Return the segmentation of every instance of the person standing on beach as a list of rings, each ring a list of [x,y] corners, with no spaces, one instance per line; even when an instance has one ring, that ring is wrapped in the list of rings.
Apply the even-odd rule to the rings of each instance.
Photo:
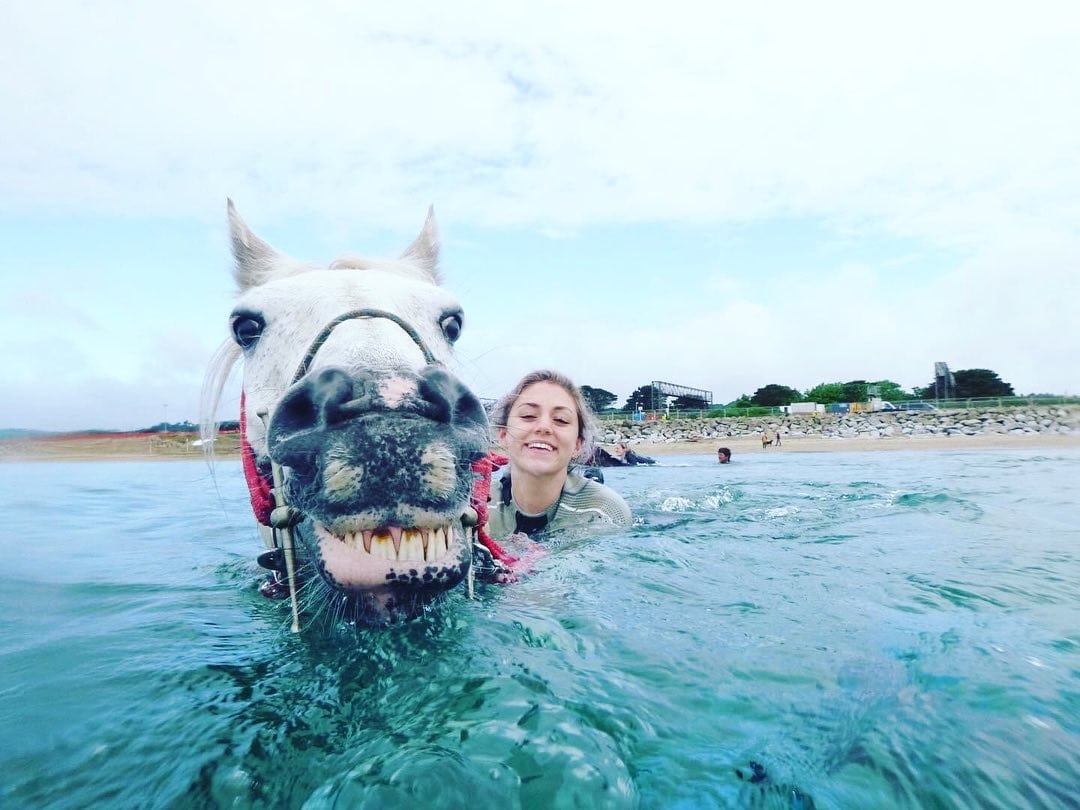
[[[591,413],[578,387],[566,376],[556,371],[540,370],[526,375],[495,407],[492,415],[498,441],[509,458],[509,468],[493,491],[496,501],[490,505],[488,530],[495,539],[515,533],[531,534],[587,525],[628,526],[633,522],[630,509],[621,496],[609,487],[570,471],[571,462],[589,457],[592,451],[594,430]]]
[[[777,447],[781,446],[781,435],[779,431],[777,431],[775,438],[775,446]]]

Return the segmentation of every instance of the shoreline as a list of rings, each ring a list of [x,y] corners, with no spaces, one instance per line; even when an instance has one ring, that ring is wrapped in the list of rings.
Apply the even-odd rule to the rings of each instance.
[[[1063,433],[984,434],[968,435],[931,434],[918,436],[848,437],[799,436],[782,437],[782,444],[762,449],[760,435],[668,441],[636,441],[631,445],[638,454],[657,457],[702,454],[715,456],[718,447],[728,447],[735,458],[747,454],[861,451],[956,451],[1039,448],[1056,449],[1080,448],[1080,432]],[[211,457],[192,442],[191,436],[178,435],[155,437],[64,436],[28,439],[0,440],[0,463],[127,461],[239,460],[238,442],[235,436],[222,435]]]
[[[706,454],[715,455],[719,446],[731,449],[734,458],[739,455],[792,452],[885,451],[909,450],[928,451],[958,451],[992,449],[1051,448],[1055,449],[1080,448],[1080,433],[1034,433],[1018,435],[1007,434],[895,436],[889,437],[836,437],[804,436],[782,437],[782,445],[762,449],[760,437],[715,438],[668,442],[639,441],[632,445],[633,451],[648,456]]]

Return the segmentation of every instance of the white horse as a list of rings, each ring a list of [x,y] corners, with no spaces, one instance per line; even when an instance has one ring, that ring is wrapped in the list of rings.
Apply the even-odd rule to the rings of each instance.
[[[299,578],[308,606],[332,605],[334,611],[350,619],[383,619],[411,613],[431,595],[456,586],[468,574],[472,545],[469,500],[475,476],[470,466],[488,452],[488,424],[479,400],[447,370],[464,321],[462,306],[440,283],[436,226],[431,210],[418,237],[397,260],[342,257],[326,267],[297,261],[277,252],[248,228],[229,200],[228,213],[238,297],[230,317],[231,339],[218,351],[204,385],[204,434],[211,423],[233,363],[243,362],[241,421],[243,459],[254,511],[270,550],[259,562],[282,573],[293,565],[286,548],[295,534]],[[269,596],[289,596],[289,588],[279,576],[262,589]]]

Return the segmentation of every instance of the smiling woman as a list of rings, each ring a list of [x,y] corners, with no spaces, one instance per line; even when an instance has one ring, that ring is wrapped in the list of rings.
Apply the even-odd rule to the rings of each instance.
[[[587,457],[593,446],[592,415],[577,386],[566,376],[554,371],[540,370],[526,375],[496,406],[493,417],[498,440],[510,459],[509,469],[502,478],[489,514],[489,531],[496,539],[518,532],[529,534],[591,524],[603,526],[628,526],[632,519],[629,508],[620,495],[604,485],[570,471],[571,462]]]

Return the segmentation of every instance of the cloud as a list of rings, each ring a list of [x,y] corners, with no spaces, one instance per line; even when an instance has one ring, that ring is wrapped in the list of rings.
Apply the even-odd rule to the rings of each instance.
[[[902,9],[855,3],[733,8],[704,3],[548,3],[530,6],[311,3],[299,8],[251,3],[45,3],[13,5],[0,32],[0,102],[11,112],[0,131],[0,218],[62,223],[85,218],[136,225],[113,245],[96,244],[93,230],[65,228],[32,250],[66,256],[25,266],[20,257],[1,258],[3,274],[27,273],[40,293],[19,304],[1,289],[0,348],[14,356],[10,380],[49,402],[139,402],[140,419],[183,397],[182,386],[221,336],[228,305],[221,201],[232,195],[256,229],[276,237],[298,227],[317,235],[279,248],[308,259],[411,238],[430,202],[472,276],[457,286],[471,313],[463,351],[482,394],[497,395],[527,369],[549,364],[623,396],[655,374],[729,399],[772,381],[799,387],[881,373],[907,386],[926,383],[933,361],[991,366],[1020,390],[1076,390],[1080,334],[1070,307],[1078,292],[1080,244],[1080,18],[1068,3],[1035,3],[1021,11],[982,4],[906,3]],[[673,249],[648,264],[612,247],[658,226],[668,241],[711,242],[712,260]],[[197,238],[188,246],[137,233],[150,220]],[[503,240],[524,233],[550,261],[529,262]],[[31,392],[21,412],[8,402],[0,423],[35,416]],[[334,242],[326,255],[302,252]],[[125,396],[104,395],[108,380]]]
[[[1076,392],[1079,380],[1073,358],[1080,349],[1080,330],[1071,314],[1080,276],[1080,241],[1021,239],[962,259],[945,272],[927,272],[916,257],[909,261],[844,263],[763,276],[754,285],[733,279],[727,271],[676,278],[669,296],[645,300],[616,318],[611,301],[586,303],[582,309],[545,304],[531,316],[519,307],[483,311],[472,323],[481,323],[463,346],[471,363],[486,370],[478,382],[482,390],[502,393],[528,368],[554,364],[581,382],[617,392],[621,403],[633,389],[656,378],[712,391],[716,402],[726,402],[771,382],[805,390],[821,382],[888,378],[908,389],[930,383],[934,361],[947,361],[953,369],[991,367],[1020,392]],[[522,300],[537,300],[534,291],[519,291]],[[474,345],[486,347],[475,356],[469,353]],[[603,314],[589,318],[589,305]]]
[[[473,224],[567,228],[602,222],[669,221],[713,222],[793,214],[880,221],[904,234],[969,244],[995,229],[1000,216],[1026,212],[1066,223],[1072,211],[1059,208],[1063,191],[1080,181],[1075,132],[1080,131],[1080,64],[1072,52],[1078,25],[1066,5],[1040,5],[1019,16],[976,7],[906,5],[902,13],[855,4],[733,12],[711,5],[551,4],[526,12],[475,7],[379,9],[322,3],[294,11],[243,4],[187,4],[182,9],[124,4],[50,7],[48,3],[16,8],[2,43],[8,66],[1,96],[20,111],[0,138],[1,204],[205,215],[208,191],[218,200],[226,190],[277,217],[300,211],[396,224],[427,200]]]

